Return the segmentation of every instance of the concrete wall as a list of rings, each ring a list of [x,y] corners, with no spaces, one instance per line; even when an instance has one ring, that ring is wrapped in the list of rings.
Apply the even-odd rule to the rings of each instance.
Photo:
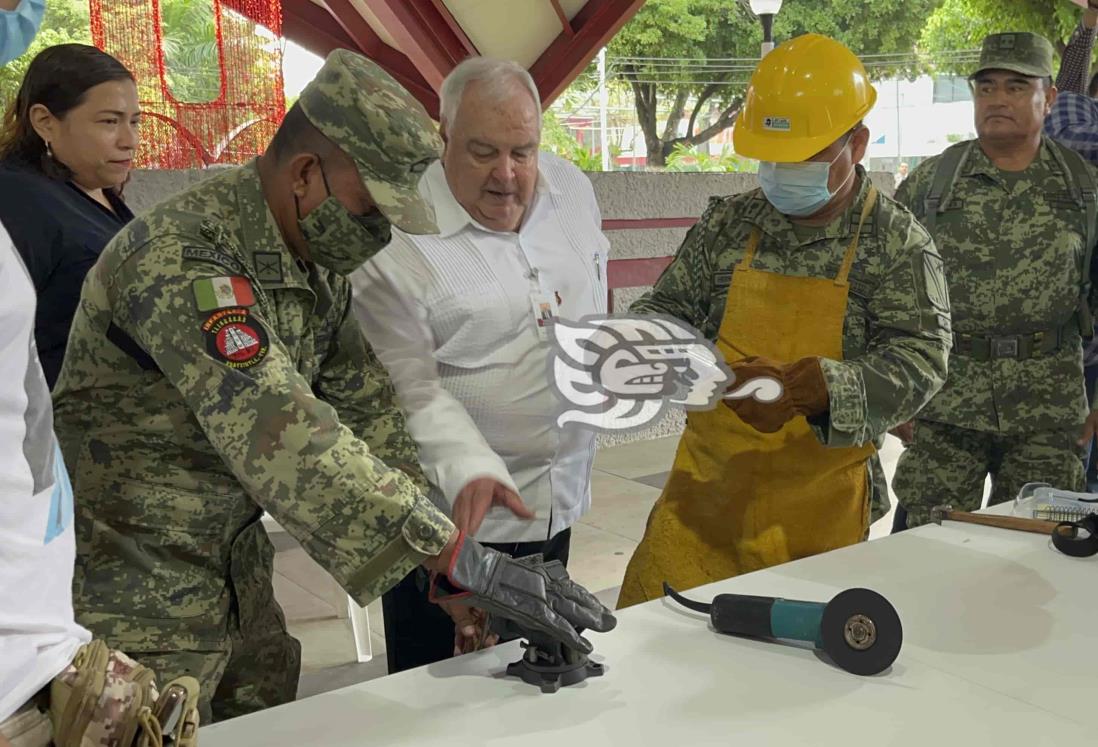
[[[589,174],[605,220],[687,218],[700,216],[710,196],[734,194],[756,188],[757,180],[753,174],[707,174],[613,172]],[[606,234],[611,243],[611,260],[668,256],[674,254],[689,228],[607,229]],[[198,171],[137,171],[126,190],[126,200],[136,212],[140,212],[158,201],[196,184],[213,174],[216,170]],[[645,430],[623,435],[600,436],[600,445],[608,445],[681,433],[685,418],[682,412],[675,411]],[[615,308],[623,310],[647,289],[635,288],[615,291]],[[882,191],[890,195],[894,192],[893,176],[887,173],[876,173],[871,176]]]
[[[158,202],[185,190],[224,169],[233,167],[220,166],[203,170],[135,170],[132,175],[132,179],[125,189],[125,199],[130,208],[136,213],[143,212]]]

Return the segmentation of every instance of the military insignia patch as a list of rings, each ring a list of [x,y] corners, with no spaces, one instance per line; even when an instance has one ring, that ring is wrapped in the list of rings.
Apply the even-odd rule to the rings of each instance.
[[[268,282],[283,283],[282,258],[280,254],[271,252],[257,252],[253,254],[257,280],[261,283]]]
[[[219,309],[202,324],[202,330],[206,338],[207,351],[211,357],[234,369],[247,369],[260,363],[269,353],[269,338],[267,332],[260,322],[254,319],[246,308]]]
[[[221,308],[234,307],[247,307],[255,304],[255,299],[250,282],[246,278],[239,276],[228,276],[224,277],[195,279],[192,285],[198,311],[208,311]]]
[[[207,247],[191,246],[184,246],[182,250],[182,258],[185,260],[216,264],[226,268],[235,274],[245,274],[244,265],[235,258],[225,254],[218,250]]]
[[[940,257],[929,252],[923,252],[924,266],[924,277],[927,288],[928,299],[935,310],[939,312],[946,312],[950,309],[948,289],[944,280],[943,262]]]

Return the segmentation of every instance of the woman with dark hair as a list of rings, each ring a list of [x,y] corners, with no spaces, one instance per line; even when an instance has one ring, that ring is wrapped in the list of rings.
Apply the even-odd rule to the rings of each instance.
[[[137,144],[140,114],[134,77],[119,61],[92,46],[66,43],[41,51],[30,64],[16,98],[8,110],[0,134],[0,216],[31,275],[39,297],[34,332],[40,359],[51,390],[57,379],[84,278],[109,240],[134,216],[121,199],[120,190],[128,178]]]

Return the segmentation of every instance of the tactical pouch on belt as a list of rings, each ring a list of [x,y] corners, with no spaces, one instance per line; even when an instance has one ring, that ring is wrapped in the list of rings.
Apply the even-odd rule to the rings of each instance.
[[[1076,315],[1075,319],[1081,336],[1085,341],[1091,340],[1094,334],[1094,320],[1087,297],[1081,296],[1078,302]],[[1084,292],[1089,291],[1089,284],[1084,285]]]
[[[121,747],[162,747],[166,744],[182,747],[192,747],[197,744],[199,683],[192,677],[183,677],[169,683],[162,696],[157,688],[153,671],[139,664],[121,652],[109,649],[103,641],[95,640],[80,649],[70,666],[53,680],[50,687],[50,715],[53,726],[55,747],[98,747],[102,745],[117,745]]]

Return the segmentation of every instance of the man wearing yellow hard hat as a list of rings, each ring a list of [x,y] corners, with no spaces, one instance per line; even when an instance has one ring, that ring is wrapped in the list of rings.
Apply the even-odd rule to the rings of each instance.
[[[785,387],[778,401],[732,400],[712,410],[690,412],[669,479],[650,516],[644,538],[631,559],[617,605],[623,607],[662,596],[662,583],[688,588],[856,543],[866,536],[873,506],[882,508],[885,485],[875,449],[884,433],[917,412],[943,384],[951,339],[949,305],[941,261],[928,234],[903,207],[877,191],[860,165],[870,136],[862,121],[877,99],[861,62],[838,41],[810,33],[778,46],[756,68],[733,136],[737,153],[758,159],[761,189],[713,200],[653,289],[630,308],[633,313],[669,314],[695,326],[721,350],[739,382],[761,376],[777,377]]]

